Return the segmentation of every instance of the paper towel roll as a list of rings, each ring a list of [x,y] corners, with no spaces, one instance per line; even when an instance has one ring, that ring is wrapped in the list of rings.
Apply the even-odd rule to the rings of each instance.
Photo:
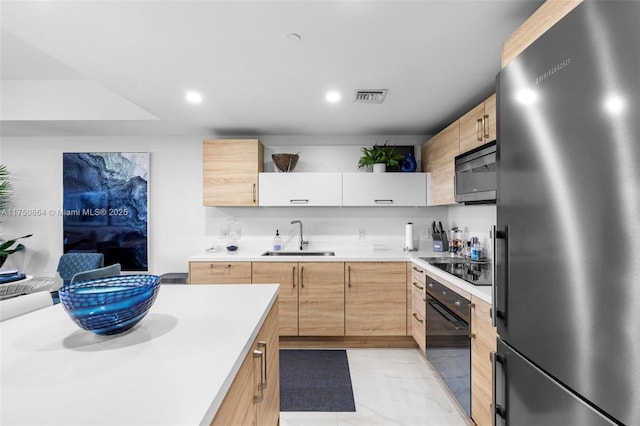
[[[414,248],[414,231],[413,224],[410,222],[406,224],[405,229],[405,248],[409,250],[413,250]]]

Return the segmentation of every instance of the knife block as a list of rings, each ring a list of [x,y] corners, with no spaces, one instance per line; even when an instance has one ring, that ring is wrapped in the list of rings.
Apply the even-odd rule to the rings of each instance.
[[[434,238],[432,245],[432,250],[435,252],[441,252],[446,251],[443,247],[443,241],[441,240],[435,240]]]

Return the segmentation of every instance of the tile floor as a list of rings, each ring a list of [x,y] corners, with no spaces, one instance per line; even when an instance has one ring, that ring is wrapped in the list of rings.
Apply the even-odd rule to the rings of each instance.
[[[355,413],[300,412],[281,412],[281,426],[377,426],[466,426],[470,424],[443,388],[435,373],[416,349],[348,349],[347,351],[356,407]]]

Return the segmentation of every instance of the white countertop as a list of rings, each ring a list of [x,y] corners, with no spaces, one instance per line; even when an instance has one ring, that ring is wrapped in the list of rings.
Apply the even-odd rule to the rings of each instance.
[[[154,304],[146,317],[130,331],[117,336],[99,336],[77,327],[59,304],[8,320],[0,323],[0,425],[209,425],[277,296],[278,285],[201,285],[195,286],[163,285]]]
[[[261,256],[264,252],[270,250],[268,241],[264,241],[252,243],[243,241],[236,252],[228,252],[223,248],[217,252],[201,252],[190,257],[188,261],[216,261],[231,262],[235,261],[298,262],[304,261],[313,262],[324,262],[393,261],[412,262],[422,267],[430,274],[441,278],[488,303],[492,304],[492,295],[491,286],[476,286],[425,262],[419,257],[450,257],[450,253],[436,252],[429,250],[422,250],[411,252],[403,251],[402,244],[395,241],[388,243],[350,244],[343,241],[321,241],[304,250],[309,252],[322,251],[333,251],[335,256]],[[297,251],[287,247],[286,251]]]

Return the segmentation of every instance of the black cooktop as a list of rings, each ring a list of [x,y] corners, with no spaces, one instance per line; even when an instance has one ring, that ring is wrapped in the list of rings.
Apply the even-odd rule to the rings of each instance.
[[[469,259],[461,258],[450,258],[445,257],[441,258],[420,258],[435,266],[474,285],[481,286],[487,286],[491,285],[492,273],[492,268],[491,261],[473,261]]]

